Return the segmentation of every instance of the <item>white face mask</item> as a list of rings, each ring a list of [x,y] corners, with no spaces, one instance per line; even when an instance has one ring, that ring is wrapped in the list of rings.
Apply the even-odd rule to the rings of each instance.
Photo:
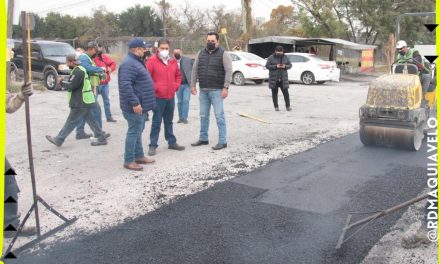
[[[168,58],[169,54],[169,50],[161,50],[159,53],[159,55],[163,58]]]

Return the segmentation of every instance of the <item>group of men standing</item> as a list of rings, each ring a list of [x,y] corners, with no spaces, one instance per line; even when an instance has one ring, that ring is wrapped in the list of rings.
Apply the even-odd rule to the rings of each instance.
[[[177,123],[188,124],[189,103],[191,94],[197,95],[196,83],[199,79],[200,87],[200,115],[201,125],[199,139],[191,146],[209,145],[208,138],[209,120],[211,104],[213,106],[219,131],[219,141],[212,149],[219,150],[227,147],[226,130],[226,123],[223,106],[223,100],[227,97],[229,85],[232,77],[232,61],[228,52],[219,47],[219,37],[217,33],[211,32],[207,34],[206,47],[198,53],[193,64],[190,58],[183,56],[182,51],[176,48],[170,55],[170,42],[166,39],[160,39],[155,53],[151,54],[151,46],[140,38],[133,38],[128,45],[129,51],[119,68],[118,79],[120,106],[123,115],[127,122],[128,126],[125,142],[124,168],[131,170],[143,170],[141,165],[155,162],[155,160],[145,156],[142,143],[142,134],[145,127],[145,122],[149,120],[148,111],[153,112],[148,155],[153,157],[156,153],[162,122],[164,123],[164,133],[169,149],[180,151],[186,150],[184,146],[178,144],[173,129],[173,121],[175,106],[175,97],[177,93],[179,119]],[[111,115],[109,99],[109,87],[110,73],[116,69],[116,64],[109,57],[102,53],[102,47],[93,42],[89,42],[84,52],[66,57],[66,63],[72,71],[68,82],[64,83],[68,91],[70,113],[63,127],[56,137],[46,135],[47,140],[57,146],[61,146],[69,134],[76,128],[76,139],[92,138],[92,134],[88,134],[83,130],[86,122],[92,130],[97,141],[91,143],[92,146],[107,145],[107,138],[111,135],[102,131],[102,116],[100,107],[97,101],[97,97],[100,93],[103,98],[105,114],[108,122],[117,122]]]
[[[160,129],[163,121],[165,138],[168,144],[168,149],[180,151],[186,150],[184,146],[178,144],[173,129],[173,121],[176,102],[175,97],[177,93],[179,119],[177,123],[188,124],[188,117],[190,96],[197,93],[196,83],[199,79],[200,93],[200,113],[201,125],[199,139],[192,146],[208,145],[209,116],[211,105],[213,106],[219,131],[219,141],[212,149],[219,150],[227,147],[226,132],[226,124],[223,107],[223,100],[228,96],[228,89],[232,75],[232,62],[228,53],[223,49],[219,47],[219,35],[215,33],[207,33],[206,47],[198,53],[193,64],[191,59],[182,55],[181,49],[174,49],[170,55],[170,42],[166,39],[159,39],[155,54],[151,54],[149,45],[143,40],[139,38],[132,39],[128,45],[129,51],[128,55],[119,66],[118,79],[120,107],[128,125],[125,143],[124,168],[139,171],[144,169],[141,165],[155,162],[155,160],[145,155],[142,142],[142,135],[149,111],[153,112],[148,153],[149,156],[154,156],[157,152]]]

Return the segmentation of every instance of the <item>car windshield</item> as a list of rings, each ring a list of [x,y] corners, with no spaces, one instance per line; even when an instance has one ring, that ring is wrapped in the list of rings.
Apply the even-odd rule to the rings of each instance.
[[[40,44],[42,52],[44,56],[55,56],[64,57],[68,55],[75,54],[75,50],[70,45],[61,43],[59,44]]]
[[[248,60],[262,60],[264,59],[254,54],[250,53],[240,53],[239,56],[244,58]]]

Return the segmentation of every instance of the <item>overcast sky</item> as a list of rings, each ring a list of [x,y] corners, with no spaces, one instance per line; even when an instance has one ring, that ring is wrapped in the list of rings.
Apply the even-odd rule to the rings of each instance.
[[[60,0],[56,1],[50,0],[46,1],[36,0],[15,0],[15,14],[14,21],[18,21],[18,15],[20,11],[34,12],[42,16],[49,11],[54,11],[64,14],[68,14],[76,16],[89,15],[93,12],[90,10],[98,8],[101,5],[105,5],[108,10],[117,13],[119,13],[137,4],[157,7],[156,2],[161,1],[159,0],[91,0]],[[241,0],[165,0],[168,2],[174,7],[180,7],[184,6],[186,1],[191,6],[206,9],[214,6],[225,5],[228,10],[240,10],[241,6]],[[256,17],[262,17],[269,18],[271,10],[275,8],[279,5],[290,5],[292,4],[291,0],[252,0],[253,16]]]

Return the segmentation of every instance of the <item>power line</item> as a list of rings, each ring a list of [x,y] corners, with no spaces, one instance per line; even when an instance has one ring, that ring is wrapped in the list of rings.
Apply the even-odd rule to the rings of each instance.
[[[91,3],[91,0],[83,0],[75,3],[71,3],[62,5],[60,5],[39,11],[35,12],[38,14],[44,14],[57,11],[60,10],[66,9],[70,7],[71,8],[76,8],[81,6],[82,7],[87,5]],[[71,10],[67,10],[65,11],[69,11]]]

